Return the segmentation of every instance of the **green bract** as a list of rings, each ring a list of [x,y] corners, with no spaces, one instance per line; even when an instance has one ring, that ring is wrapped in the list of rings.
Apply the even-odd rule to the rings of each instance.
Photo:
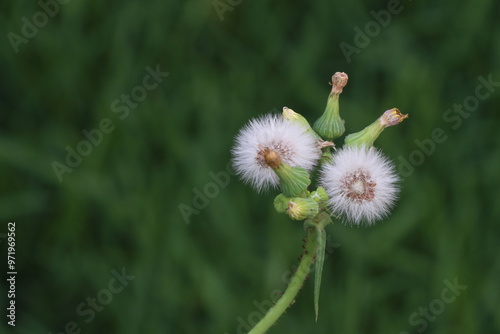
[[[319,188],[315,191],[311,192],[310,197],[318,203],[321,202],[326,201],[328,198],[328,196],[324,188],[322,187],[317,187]]]
[[[310,198],[303,198],[297,197],[291,199],[288,203],[286,212],[291,219],[300,221],[308,218],[312,218],[317,215],[319,210],[318,203],[314,199]]]
[[[285,213],[287,209],[288,205],[288,204],[291,199],[290,197],[287,197],[283,194],[279,194],[274,200],[274,204],[275,210],[279,213]]]
[[[309,177],[309,173],[305,169],[298,167],[292,167],[287,164],[282,162],[278,167],[274,169],[274,170],[280,179],[280,187],[283,194],[290,197],[304,197],[307,193],[307,187],[310,185],[311,181]]]

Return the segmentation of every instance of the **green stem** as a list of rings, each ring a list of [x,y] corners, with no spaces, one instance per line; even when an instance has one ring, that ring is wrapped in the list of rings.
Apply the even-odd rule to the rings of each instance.
[[[317,238],[315,229],[310,228],[308,235],[304,253],[297,269],[286,290],[274,306],[270,308],[266,315],[262,318],[248,334],[264,334],[279,318],[293,302],[310,271],[311,266],[315,260]]]

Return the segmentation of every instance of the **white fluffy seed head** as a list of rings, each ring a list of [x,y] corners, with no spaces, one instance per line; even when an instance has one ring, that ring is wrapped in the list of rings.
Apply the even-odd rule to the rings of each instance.
[[[334,214],[343,217],[345,222],[357,225],[365,224],[371,225],[388,215],[396,200],[399,189],[397,185],[399,178],[395,170],[394,164],[379,151],[374,148],[347,147],[336,152],[333,156],[333,161],[323,167],[320,178],[322,184],[329,196],[328,204]]]
[[[320,156],[321,152],[315,139],[312,134],[308,133],[306,128],[296,123],[284,119],[279,115],[268,114],[252,120],[240,130],[236,138],[234,146],[232,150],[233,160],[233,165],[237,174],[241,177],[244,182],[248,183],[260,192],[272,188],[276,188],[279,184],[279,178],[271,167],[266,164],[262,154],[263,150],[268,149],[272,150],[278,153],[281,161],[291,166],[301,167],[309,171],[313,169]]]

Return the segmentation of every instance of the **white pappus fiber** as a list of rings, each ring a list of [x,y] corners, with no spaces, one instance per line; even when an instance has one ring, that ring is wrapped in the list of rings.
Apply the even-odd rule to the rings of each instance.
[[[270,149],[277,152],[283,162],[291,166],[301,167],[309,171],[314,167],[321,154],[317,141],[312,134],[308,133],[306,128],[296,123],[284,119],[279,115],[268,114],[252,120],[243,127],[236,137],[235,144],[232,150],[233,157],[232,161],[236,172],[244,182],[248,183],[260,192],[272,188],[276,188],[279,184],[279,179],[273,169],[266,164],[262,157],[262,149]]]

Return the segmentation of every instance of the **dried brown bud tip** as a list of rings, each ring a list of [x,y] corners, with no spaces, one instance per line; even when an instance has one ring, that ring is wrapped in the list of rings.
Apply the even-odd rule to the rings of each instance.
[[[396,125],[400,123],[405,119],[409,117],[409,115],[407,114],[402,114],[397,108],[393,108],[384,112],[384,113],[380,118],[380,122],[383,126],[387,127]]]
[[[321,148],[331,147],[335,147],[335,144],[334,143],[329,141],[317,140],[318,146],[321,150]]]
[[[336,72],[332,77],[332,81],[331,83],[332,87],[331,94],[338,94],[342,93],[343,88],[346,86],[348,80],[348,76],[346,73],[342,72]]]

